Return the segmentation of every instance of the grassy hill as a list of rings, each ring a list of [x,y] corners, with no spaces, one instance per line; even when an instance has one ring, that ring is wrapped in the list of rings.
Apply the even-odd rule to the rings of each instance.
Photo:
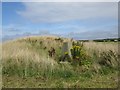
[[[50,88],[80,88],[86,88],[90,87],[95,88],[113,88],[117,87],[118,79],[118,51],[117,42],[108,43],[104,42],[84,42],[83,45],[84,54],[80,57],[82,61],[82,64],[76,64],[77,62],[73,60],[70,62],[67,61],[63,62],[59,61],[62,54],[62,47],[64,42],[77,42],[79,41],[68,39],[69,38],[64,38],[49,36],[42,36],[40,37],[28,37],[15,40],[7,42],[2,43],[2,63],[3,67],[2,71],[3,79],[3,87],[23,87]],[[49,52],[48,52],[51,48],[51,47],[55,49],[55,55],[52,57],[49,56]]]

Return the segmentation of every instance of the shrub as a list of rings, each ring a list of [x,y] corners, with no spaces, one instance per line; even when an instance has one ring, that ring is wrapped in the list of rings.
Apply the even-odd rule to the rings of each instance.
[[[88,59],[89,61],[89,56],[87,55],[83,46],[83,44],[76,43],[78,44],[73,43],[73,45],[71,49],[72,58],[74,62],[77,62],[81,65],[87,63],[84,61],[88,60],[86,61],[89,62]]]

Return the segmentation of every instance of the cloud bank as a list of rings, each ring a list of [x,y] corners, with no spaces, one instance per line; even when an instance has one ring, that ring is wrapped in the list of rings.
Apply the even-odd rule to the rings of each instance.
[[[113,19],[117,19],[118,6],[117,5],[119,4],[115,3],[110,3],[112,2],[106,3],[101,3],[103,2],[99,3],[91,2],[87,3],[81,2],[68,2],[70,3],[61,2],[57,3],[59,2],[50,3],[52,2],[43,3],[29,2],[24,2],[23,5],[24,5],[26,9],[22,11],[18,11],[17,13],[22,16],[35,23],[50,23],[61,22],[73,20],[84,20],[102,18]]]

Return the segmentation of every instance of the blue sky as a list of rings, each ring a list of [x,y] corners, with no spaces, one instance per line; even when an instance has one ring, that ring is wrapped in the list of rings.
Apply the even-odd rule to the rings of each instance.
[[[13,38],[22,37],[28,35],[57,35],[66,37],[70,37],[76,39],[90,39],[109,38],[113,38],[118,36],[118,28],[117,30],[118,24],[118,5],[116,1],[116,3],[110,2],[97,3],[93,2],[78,2],[74,3],[70,2],[64,3],[66,2],[53,2],[49,3],[37,2],[2,2],[2,23],[3,39]]]

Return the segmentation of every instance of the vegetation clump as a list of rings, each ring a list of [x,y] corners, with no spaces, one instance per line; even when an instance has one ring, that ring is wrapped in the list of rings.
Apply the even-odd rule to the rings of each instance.
[[[111,50],[110,50],[106,52],[103,52],[101,53],[99,58],[100,60],[99,59],[99,64],[101,64],[101,65],[113,68],[117,68],[118,66],[118,58],[116,54],[116,53]]]
[[[71,53],[73,61],[74,62],[79,63],[77,64],[82,65],[86,64],[86,62],[88,62],[89,57],[86,52],[84,48],[83,43],[81,43],[81,44],[77,42],[78,43],[74,43],[74,41],[71,49],[70,48],[71,52]]]

